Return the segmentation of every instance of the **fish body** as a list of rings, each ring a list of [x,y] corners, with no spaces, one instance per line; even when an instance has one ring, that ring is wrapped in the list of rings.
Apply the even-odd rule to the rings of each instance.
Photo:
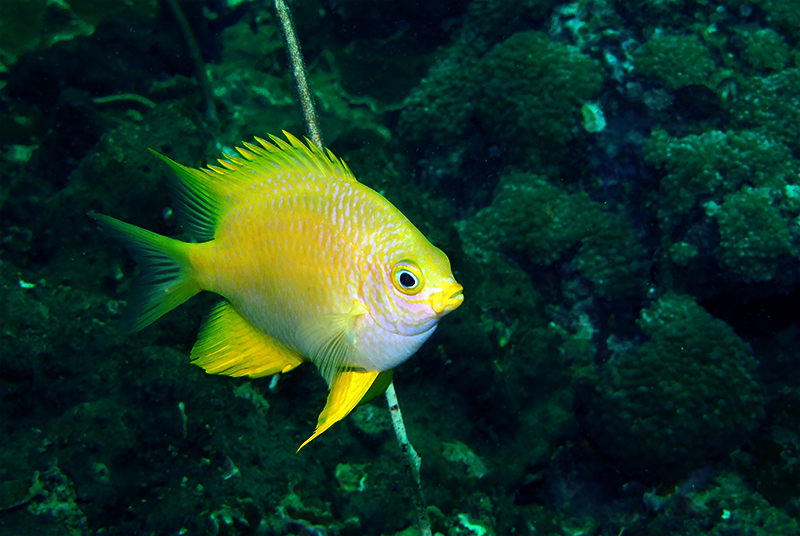
[[[291,370],[306,361],[314,362],[329,385],[329,397],[314,433],[300,448],[342,418],[388,380],[391,370],[409,358],[434,331],[439,319],[463,303],[462,287],[454,279],[447,256],[432,244],[384,197],[357,181],[342,160],[284,132],[289,142],[273,137],[271,143],[262,140],[238,150],[241,156],[219,160],[222,167],[191,169],[158,154],[176,173],[177,179],[170,184],[180,222],[197,243],[179,242],[106,216],[91,214],[106,230],[125,245],[142,268],[142,275],[134,287],[124,321],[130,330],[141,329],[198,292],[211,291],[225,298],[205,320],[191,355],[193,361],[210,373],[258,377]]]

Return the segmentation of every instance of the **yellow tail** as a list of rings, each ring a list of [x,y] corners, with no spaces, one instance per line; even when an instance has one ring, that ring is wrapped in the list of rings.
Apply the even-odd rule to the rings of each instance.
[[[135,282],[128,299],[128,304],[122,319],[122,329],[131,332],[142,329],[202,290],[193,278],[189,256],[191,244],[172,239],[104,215],[89,213],[107,232],[124,246],[141,268],[141,275]]]

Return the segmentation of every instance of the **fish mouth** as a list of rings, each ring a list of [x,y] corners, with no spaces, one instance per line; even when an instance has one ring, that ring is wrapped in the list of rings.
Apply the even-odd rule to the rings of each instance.
[[[436,314],[441,315],[447,314],[460,306],[464,298],[462,285],[457,283],[453,283],[438,293],[431,297],[431,305]]]

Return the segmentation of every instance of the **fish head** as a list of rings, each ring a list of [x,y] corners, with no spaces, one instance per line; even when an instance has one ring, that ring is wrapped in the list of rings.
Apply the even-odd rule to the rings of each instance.
[[[424,246],[400,252],[384,267],[383,282],[385,299],[380,301],[384,304],[374,314],[383,317],[377,319],[384,328],[401,335],[414,336],[430,331],[442,317],[459,307],[463,301],[463,288],[454,278],[448,258],[442,251],[425,240]]]

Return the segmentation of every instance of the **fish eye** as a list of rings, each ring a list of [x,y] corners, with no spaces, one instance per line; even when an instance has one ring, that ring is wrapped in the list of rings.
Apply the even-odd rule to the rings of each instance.
[[[421,271],[417,265],[408,261],[401,261],[395,265],[392,271],[392,282],[397,290],[405,294],[412,295],[418,293],[422,288],[422,284],[423,280]]]
[[[414,275],[410,272],[406,270],[400,270],[396,276],[398,281],[401,286],[406,289],[411,289],[415,288],[418,283],[418,281]]]

